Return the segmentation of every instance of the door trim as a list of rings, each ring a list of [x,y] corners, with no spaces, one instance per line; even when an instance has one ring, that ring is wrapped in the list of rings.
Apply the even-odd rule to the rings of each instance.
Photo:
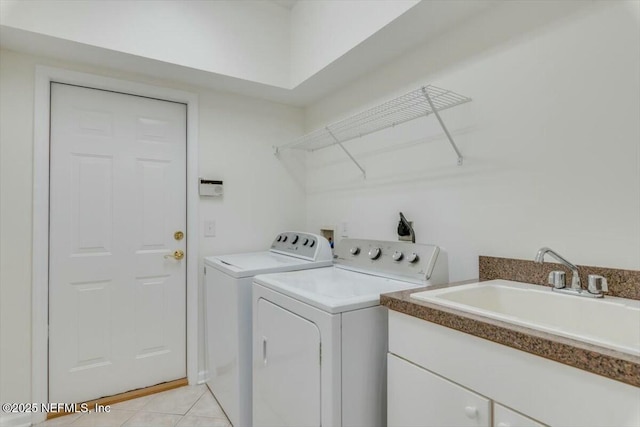
[[[198,379],[198,176],[198,95],[194,93],[149,85],[46,66],[36,66],[34,100],[34,164],[32,262],[32,381],[32,402],[48,403],[48,293],[49,279],[48,275],[49,251],[49,176],[50,82],[57,82],[142,96],[187,104],[187,180],[187,229],[186,272],[186,331],[187,377],[189,384],[196,384]],[[45,420],[46,414],[34,413],[32,419],[34,424]]]

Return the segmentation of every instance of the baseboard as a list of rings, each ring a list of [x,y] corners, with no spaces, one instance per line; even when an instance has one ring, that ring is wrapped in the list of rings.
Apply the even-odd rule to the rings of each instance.
[[[208,378],[208,372],[207,370],[203,370],[198,373],[198,378],[197,383],[199,384],[203,384],[207,382]]]
[[[32,425],[31,420],[32,413],[7,413],[0,415],[0,427],[29,427]]]
[[[125,401],[142,397],[174,389],[180,387],[187,386],[188,382],[187,377],[175,380],[166,382],[143,388],[133,390],[84,402],[90,409],[97,405],[108,406]],[[62,411],[58,411],[54,412],[49,412],[46,419],[52,419],[69,414],[68,412]]]

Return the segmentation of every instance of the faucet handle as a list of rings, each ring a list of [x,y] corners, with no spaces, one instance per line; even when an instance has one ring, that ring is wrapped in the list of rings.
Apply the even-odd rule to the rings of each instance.
[[[566,284],[565,277],[566,279],[566,273],[563,271],[553,271],[549,273],[548,280],[548,284],[553,285],[555,289],[560,289],[565,288]]]
[[[588,277],[588,291],[593,294],[602,294],[604,290],[604,292],[608,291],[607,279],[603,276],[594,274],[590,274]]]

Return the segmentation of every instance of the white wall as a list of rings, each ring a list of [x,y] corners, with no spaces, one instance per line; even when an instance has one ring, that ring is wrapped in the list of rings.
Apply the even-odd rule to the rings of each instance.
[[[342,0],[340,1],[301,1],[295,4],[291,13],[291,82],[293,87],[301,83],[343,55],[419,2],[419,0],[380,0],[373,2],[354,0]]]
[[[298,109],[278,104],[161,81],[154,81],[140,76],[49,60],[4,50],[0,54],[0,204],[0,402],[31,402],[31,261],[33,174],[33,108],[35,64],[43,64],[194,92],[199,96],[199,132],[200,176],[225,180],[225,196],[221,199],[201,199],[200,207],[199,247],[202,256],[239,251],[261,250],[269,245],[276,233],[285,229],[304,229],[305,197],[303,189],[292,176],[299,172],[289,170],[273,156],[272,146],[301,133],[302,112]],[[218,233],[214,238],[203,238],[203,222],[206,218],[216,220]],[[201,362],[204,348],[201,344]]]
[[[308,131],[428,82],[468,95],[474,101],[442,113],[466,159],[463,167],[456,166],[456,158],[432,116],[346,145],[366,167],[368,180],[362,180],[356,167],[335,147],[309,154],[307,225],[313,231],[325,225],[346,223],[349,237],[394,239],[399,210],[414,221],[418,242],[433,242],[446,248],[450,255],[450,279],[455,280],[478,277],[478,254],[532,259],[539,248],[548,244],[575,263],[633,269],[640,267],[640,37],[640,2],[508,2],[467,23],[306,109]]]
[[[419,0],[380,0],[300,1],[290,10],[271,1],[255,0],[198,1],[158,0],[135,1],[103,0],[78,1],[74,0],[3,0],[0,4],[0,24],[9,28],[14,28],[173,64],[281,88],[294,88],[351,50],[419,2]]]
[[[113,0],[89,1],[61,0],[52,1],[44,0],[2,0],[1,5],[0,22],[5,25],[135,55],[266,84],[289,87],[290,49],[290,11],[271,2],[263,1],[182,1],[170,0],[125,1]]]

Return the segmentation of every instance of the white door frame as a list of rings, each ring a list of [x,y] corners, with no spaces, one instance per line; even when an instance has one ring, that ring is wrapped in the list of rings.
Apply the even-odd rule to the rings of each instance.
[[[48,339],[49,235],[49,176],[50,82],[70,84],[183,103],[187,105],[187,226],[186,230],[187,240],[186,259],[187,263],[186,282],[186,328],[187,377],[190,385],[198,382],[198,195],[198,98],[196,94],[182,91],[45,66],[37,66],[35,74],[34,125],[34,164],[32,302],[32,402],[48,403]],[[44,421],[46,414],[34,413],[32,423]]]

